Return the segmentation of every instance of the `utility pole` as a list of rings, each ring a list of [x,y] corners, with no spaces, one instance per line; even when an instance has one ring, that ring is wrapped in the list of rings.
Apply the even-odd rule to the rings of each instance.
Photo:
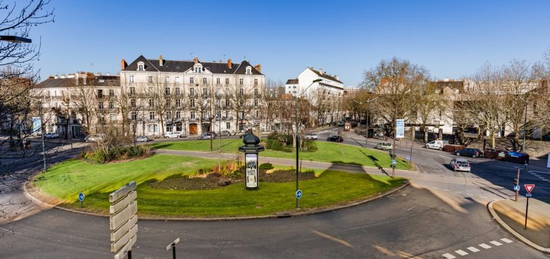
[[[41,121],[40,127],[41,125],[41,140],[42,144],[43,162],[43,171],[44,173],[47,169],[46,155],[45,146],[45,139],[44,124],[44,120],[42,104],[43,103],[39,103],[40,107],[39,108],[40,117]]]

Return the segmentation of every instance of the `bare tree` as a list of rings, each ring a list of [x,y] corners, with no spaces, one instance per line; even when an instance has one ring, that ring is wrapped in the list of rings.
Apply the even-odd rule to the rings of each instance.
[[[415,91],[415,102],[416,117],[417,121],[420,125],[421,129],[424,134],[424,143],[428,142],[428,132],[427,127],[430,122],[434,121],[434,118],[441,112],[445,110],[445,103],[443,99],[444,97],[442,92],[438,87],[436,83],[432,82],[427,84],[420,88]]]

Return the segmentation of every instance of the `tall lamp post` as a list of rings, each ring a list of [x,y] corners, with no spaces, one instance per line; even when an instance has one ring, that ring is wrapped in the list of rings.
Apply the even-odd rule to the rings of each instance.
[[[299,155],[300,139],[299,135],[300,125],[300,121],[299,114],[301,114],[301,100],[300,100],[304,92],[308,89],[315,83],[322,81],[321,79],[315,79],[305,88],[301,90],[299,95],[295,98],[297,102],[295,107],[296,119],[296,132],[295,137],[296,159],[296,208],[300,208],[300,206],[299,201],[301,196],[301,192],[299,188]]]

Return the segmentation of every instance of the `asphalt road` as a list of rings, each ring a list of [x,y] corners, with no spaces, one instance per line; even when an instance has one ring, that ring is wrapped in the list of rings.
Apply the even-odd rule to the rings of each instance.
[[[179,237],[183,240],[178,246],[178,254],[183,258],[415,258],[446,258],[449,254],[459,258],[458,250],[470,254],[470,258],[549,258],[514,239],[491,220],[484,206],[472,201],[463,204],[459,210],[450,206],[427,190],[410,187],[389,196],[361,206],[316,215],[277,219],[234,221],[203,222],[139,221],[138,241],[132,258],[170,258],[171,254],[163,249],[174,239]],[[109,249],[108,222],[107,218],[81,215],[53,209],[16,222],[0,226],[0,258],[107,258],[111,256]],[[491,248],[485,249],[483,243]],[[498,242],[498,246],[490,242]]]

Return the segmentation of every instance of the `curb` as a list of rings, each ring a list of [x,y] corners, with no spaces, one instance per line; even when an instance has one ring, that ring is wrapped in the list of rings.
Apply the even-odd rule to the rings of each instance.
[[[550,253],[550,248],[546,248],[538,245],[528,239],[516,231],[508,225],[500,218],[496,212],[493,207],[493,204],[496,200],[488,203],[487,206],[489,212],[494,220],[498,222],[500,226],[504,228],[518,239],[528,245],[537,250],[541,252],[548,253]]]
[[[283,218],[312,215],[335,211],[342,209],[349,208],[364,204],[392,194],[401,190],[409,186],[411,181],[407,180],[404,184],[396,188],[376,195],[363,200],[352,202],[350,203],[327,208],[313,209],[301,212],[283,212],[276,214],[257,216],[227,217],[200,218],[192,217],[167,218],[151,216],[138,216],[139,220],[158,221],[222,221],[245,220],[260,219]],[[109,215],[76,210],[55,205],[49,204],[33,196],[28,192],[25,183],[24,189],[25,195],[31,198],[31,200],[35,201],[40,205],[65,211],[85,215],[101,217],[109,217]]]

